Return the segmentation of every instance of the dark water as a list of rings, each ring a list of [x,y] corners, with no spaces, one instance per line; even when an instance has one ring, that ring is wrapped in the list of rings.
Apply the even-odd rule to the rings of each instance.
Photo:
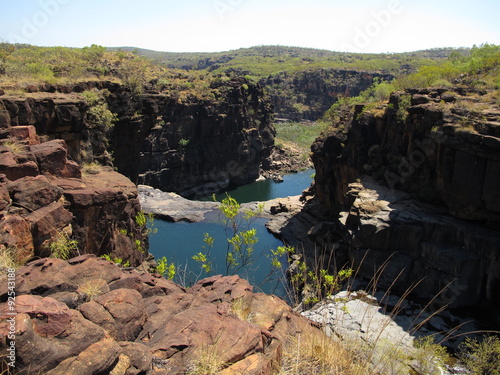
[[[215,239],[212,251],[214,271],[210,274],[225,274],[225,257],[227,246],[227,239],[224,226],[217,217],[209,221],[194,223],[179,222],[173,223],[155,219],[155,226],[159,231],[150,237],[150,251],[156,259],[166,256],[169,262],[174,262],[178,269],[175,281],[183,285],[189,286],[197,280],[208,276],[201,268],[199,263],[193,260],[192,256],[204,250],[204,233],[208,233]],[[271,263],[268,257],[271,249],[275,249],[283,244],[266,230],[265,225],[266,219],[256,219],[250,227],[257,229],[257,236],[259,240],[255,246],[254,255],[254,263],[237,272],[240,276],[248,280],[254,286],[254,290],[278,295],[286,299],[286,291],[282,281],[282,271],[276,272],[270,277]],[[242,203],[253,201],[262,201],[299,194],[312,183],[311,176],[314,170],[308,170],[295,174],[285,175],[283,183],[276,183],[269,180],[256,182],[233,190],[228,193]],[[226,194],[221,194],[218,199],[224,198]],[[285,258],[281,261],[285,265]]]
[[[284,176],[284,181],[280,183],[277,183],[270,179],[265,180],[242,186],[228,192],[228,193],[240,203],[243,203],[255,201],[265,201],[277,198],[298,195],[311,184],[314,171],[314,169],[309,169],[293,174],[288,174]],[[217,195],[217,200],[222,200],[226,195],[223,193]],[[201,198],[200,200],[212,200],[212,196]]]

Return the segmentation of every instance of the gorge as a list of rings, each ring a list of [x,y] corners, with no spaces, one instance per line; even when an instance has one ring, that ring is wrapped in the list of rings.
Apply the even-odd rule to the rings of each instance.
[[[206,346],[218,349],[223,358],[222,374],[271,374],[290,337],[297,338],[312,325],[277,297],[254,293],[250,284],[236,276],[214,276],[184,288],[154,273],[156,264],[148,257],[147,228],[137,219],[141,212],[136,184],[142,184],[191,198],[202,196],[254,181],[272,161],[275,134],[270,103],[261,86],[240,76],[210,83],[219,95],[211,100],[175,97],[158,82],[150,82],[141,94],[111,81],[93,81],[74,84],[29,86],[25,95],[0,94],[2,249],[24,249],[23,258],[34,259],[17,273],[19,360],[27,371],[47,371],[51,374],[66,374],[72,367],[89,373],[111,371],[128,362],[127,373],[181,373],[189,366],[190,360]],[[410,288],[415,300],[477,311],[491,324],[498,324],[500,276],[500,211],[496,197],[499,190],[500,110],[490,92],[474,89],[450,87],[392,93],[388,104],[358,105],[311,145],[316,174],[313,186],[300,198],[267,204],[268,228],[286,242],[304,249],[304,259],[311,265],[317,261],[318,248],[334,258],[337,265],[353,267],[362,282],[376,277],[380,287],[401,294]],[[84,91],[98,90],[117,119],[111,128],[92,122],[88,112],[92,105],[81,95]],[[47,246],[59,232],[77,240],[80,249],[70,260],[48,258]],[[96,257],[104,255],[121,260],[121,266]],[[35,365],[30,363],[34,342],[38,348]],[[0,297],[7,302],[8,289],[2,284]],[[90,162],[100,162],[96,170],[88,169]],[[89,366],[87,358],[99,359]],[[214,324],[191,324],[208,320]]]

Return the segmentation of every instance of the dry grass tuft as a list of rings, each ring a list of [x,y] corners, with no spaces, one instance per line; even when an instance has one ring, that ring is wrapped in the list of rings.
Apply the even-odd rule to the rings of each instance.
[[[16,248],[12,247],[7,247],[4,245],[0,245],[0,269],[3,275],[5,274],[4,270],[11,269],[17,269],[24,265],[28,259],[23,259],[21,253]]]
[[[215,375],[219,374],[226,364],[223,360],[223,356],[217,349],[217,345],[204,345],[196,350],[193,356],[193,358],[188,368],[187,375]]]
[[[311,326],[305,329],[295,337],[290,337],[283,351],[283,360],[282,367],[278,374],[281,375],[301,375],[305,374],[324,375],[355,375],[370,374],[370,368],[357,360],[355,355],[346,349],[342,343],[332,339],[318,329]]]
[[[86,163],[82,165],[82,173],[85,174],[91,174],[93,175],[98,174],[102,171],[102,167],[99,163],[93,162],[89,163]]]
[[[90,301],[105,293],[109,292],[109,288],[106,280],[99,278],[96,279],[93,279],[82,282],[76,291],[86,295],[87,301]]]
[[[251,308],[252,296],[244,296],[234,299],[231,303],[231,313],[235,315],[239,319],[243,321],[251,321]]]
[[[22,153],[26,150],[26,146],[22,144],[15,140],[10,139],[3,142],[2,145],[15,155],[21,154]]]

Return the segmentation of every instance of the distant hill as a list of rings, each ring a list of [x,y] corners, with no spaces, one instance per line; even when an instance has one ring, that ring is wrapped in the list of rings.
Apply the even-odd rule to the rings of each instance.
[[[163,52],[133,47],[110,47],[107,51],[118,51],[133,52],[163,64],[170,68],[189,70],[206,70],[223,72],[230,71],[240,71],[259,79],[267,76],[285,71],[300,71],[322,69],[347,69],[377,71],[394,74],[405,73],[416,70],[420,66],[447,58],[455,51],[464,55],[469,54],[469,49],[439,48],[405,53],[383,54],[368,54],[341,52],[310,48],[279,46],[258,46],[254,47],[214,53],[198,52],[191,53]]]

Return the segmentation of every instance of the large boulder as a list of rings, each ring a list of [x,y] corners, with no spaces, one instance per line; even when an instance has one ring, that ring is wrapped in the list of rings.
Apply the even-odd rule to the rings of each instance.
[[[108,332],[118,341],[134,341],[147,319],[147,315],[142,302],[142,296],[136,290],[130,289],[117,289],[99,296],[90,302],[80,306],[80,310],[86,318],[97,324],[103,322],[103,327],[109,327]],[[97,319],[93,318],[97,315]]]
[[[72,178],[81,178],[81,170],[77,164],[67,159],[67,149],[66,142],[60,139],[56,139],[36,145],[30,147],[31,151],[37,159],[37,164],[39,165],[41,173],[59,177]]]
[[[9,192],[13,203],[18,205],[21,207],[29,209],[30,211],[34,211],[45,206],[47,206],[53,202],[58,201],[61,197],[63,193],[63,190],[53,184],[43,175],[39,175],[35,177],[24,177],[13,182],[8,185]]]
[[[16,298],[16,309],[18,313],[15,317],[16,325],[15,345],[16,349],[16,368],[33,373],[44,372],[53,368],[66,359],[79,354],[93,344],[104,338],[105,332],[101,328],[87,320],[77,311],[69,309],[66,305],[48,297],[20,295]],[[1,331],[2,346],[6,344],[7,321],[1,323]],[[7,304],[3,304],[0,308],[0,312],[2,319],[10,318],[6,310]]]

